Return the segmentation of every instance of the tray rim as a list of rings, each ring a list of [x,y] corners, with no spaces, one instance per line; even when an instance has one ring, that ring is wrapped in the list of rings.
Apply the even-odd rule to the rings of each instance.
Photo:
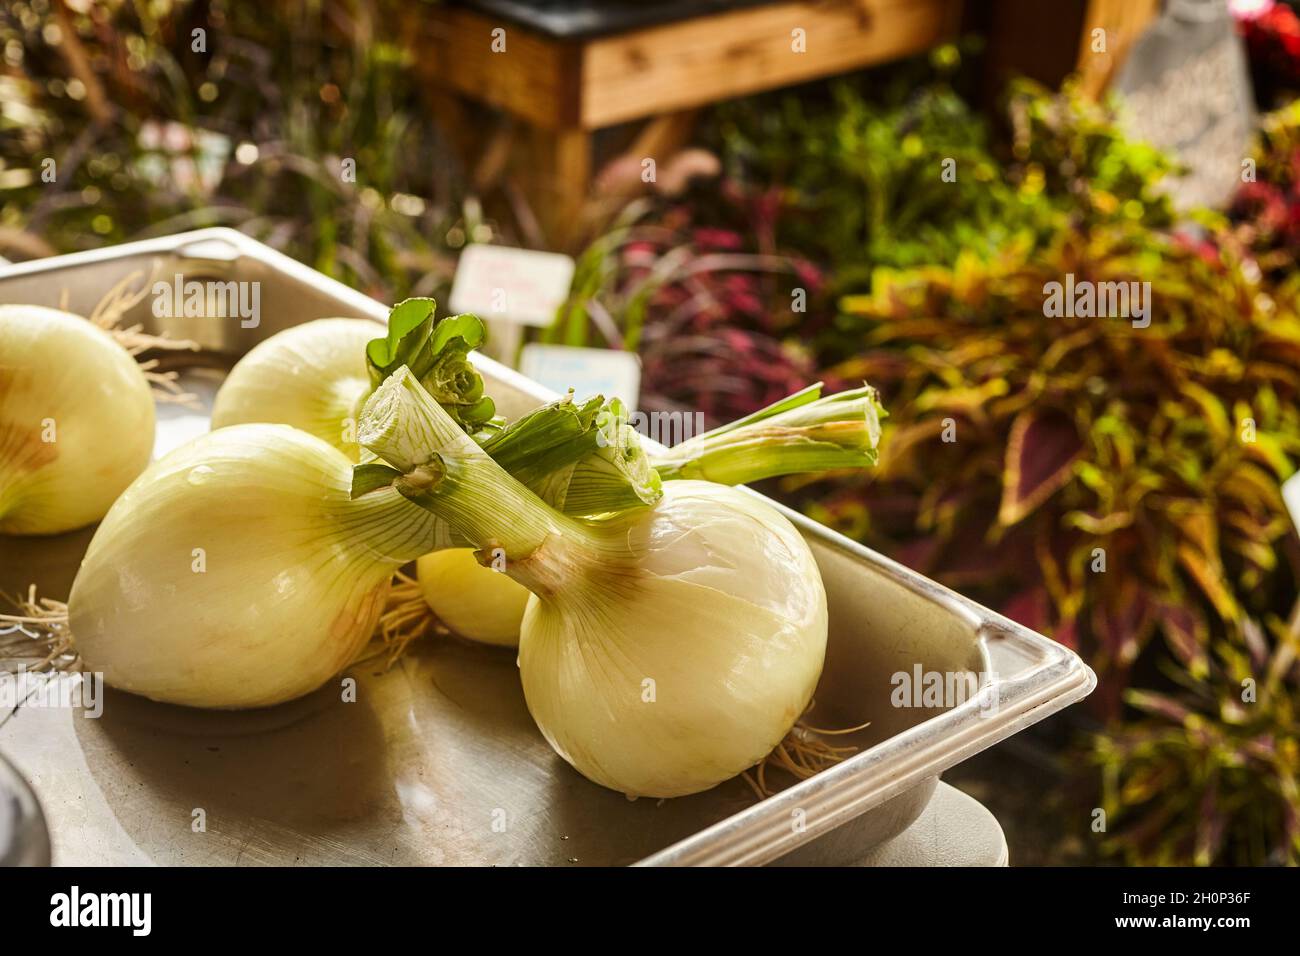
[[[993,674],[998,705],[993,716],[981,716],[981,701],[972,699],[882,741],[843,762],[642,859],[634,866],[757,865],[775,860],[1025,728],[1086,697],[1096,686],[1096,675],[1074,651],[773,500],[745,488],[781,512],[805,535],[872,567],[892,582],[966,620],[973,630],[988,673]],[[227,243],[241,256],[248,256],[300,283],[317,287],[364,317],[383,324],[389,311],[382,303],[230,227],[213,227],[0,266],[0,281],[147,255],[182,255],[190,247],[197,262],[203,260],[203,244]],[[479,353],[473,353],[476,366],[503,383],[544,403],[558,395],[505,365]],[[805,823],[800,830],[790,825],[793,811],[803,810]],[[1003,673],[999,661],[1013,668]]]

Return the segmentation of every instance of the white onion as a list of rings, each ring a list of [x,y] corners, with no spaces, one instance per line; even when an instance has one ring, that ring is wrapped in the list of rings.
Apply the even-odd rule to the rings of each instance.
[[[608,558],[566,588],[542,591],[530,599],[520,632],[519,663],[528,708],[554,750],[591,780],[633,796],[673,797],[705,790],[755,765],[777,746],[808,707],[823,667],[828,627],[825,591],[810,549],[789,521],[765,503],[736,489],[696,480],[666,482],[662,500],[618,532],[627,536],[626,565],[616,570]]]
[[[773,475],[856,466],[873,461],[879,434],[879,409],[872,389],[859,389],[822,399],[818,384],[743,419],[683,443],[650,461],[642,452],[625,420],[614,429],[617,439],[593,446],[591,456],[548,473],[536,467],[536,453],[553,427],[530,428],[553,420],[555,434],[602,406],[602,400],[565,405],[570,417],[553,407],[536,414],[534,423],[522,421],[484,441],[484,448],[546,501],[569,514],[593,513],[655,498],[661,486],[654,469],[667,478],[701,478],[731,484],[756,480]],[[365,359],[366,344],[377,335],[377,325],[359,320],[331,319],[307,323],[269,338],[237,364],[218,395],[213,427],[248,421],[273,421],[294,425],[335,445],[356,461],[359,453],[351,427],[359,404],[372,388]],[[499,573],[480,567],[469,552],[437,554],[419,563],[420,588],[433,613],[461,636],[493,645],[516,646],[528,590]],[[525,439],[517,445],[507,450],[513,436]],[[617,400],[603,407],[622,410]]]
[[[449,548],[422,556],[418,561],[417,573],[421,594],[438,619],[462,637],[490,645],[514,647],[518,645],[520,624],[531,593],[507,575],[480,564],[473,549]]]
[[[332,318],[312,321],[284,330],[259,343],[236,364],[216,395],[212,416],[213,429],[244,423],[262,422],[292,425],[331,444],[355,462],[361,451],[355,439],[355,417],[370,388],[365,355],[366,343],[382,333],[382,326],[367,320]]]
[[[108,684],[165,702],[216,708],[245,708],[275,704],[309,693],[346,667],[365,644],[382,609],[394,569],[428,550],[434,518],[388,489],[350,501],[351,461],[325,442],[284,425],[250,424],[228,427],[205,435],[155,462],[120,497],[97,530],[73,586],[69,604],[69,626],[86,670],[102,672]]]
[[[106,332],[83,318],[54,309],[25,305],[0,306],[0,534],[52,534],[72,530],[100,520],[120,493],[148,464],[154,444],[155,411],[149,383],[133,357]]]
[[[484,552],[505,554],[505,572],[533,591],[521,628],[519,660],[527,704],[544,736],[559,754],[589,779],[632,796],[670,797],[706,790],[756,764],[780,743],[809,704],[823,665],[827,634],[826,595],[811,551],[793,526],[771,506],[739,490],[700,481],[667,482],[660,503],[602,523],[580,522],[558,513],[513,479],[465,435],[403,368],[372,394],[361,414],[360,441],[401,473],[392,484]]]

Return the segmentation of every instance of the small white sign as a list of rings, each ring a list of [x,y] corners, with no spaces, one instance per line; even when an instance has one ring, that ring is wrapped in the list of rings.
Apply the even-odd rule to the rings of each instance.
[[[568,296],[575,268],[573,259],[566,255],[485,244],[471,244],[462,252],[457,268],[449,306],[454,313],[473,313],[484,319],[495,319],[542,327],[551,325],[558,309]]]
[[[1296,529],[1300,531],[1300,472],[1283,483],[1281,490],[1285,505]]]
[[[641,373],[639,358],[632,352],[531,343],[523,347],[520,372],[562,395],[572,388],[580,400],[596,394],[603,395],[606,399],[616,397],[622,400],[630,411],[635,411],[638,403]]]

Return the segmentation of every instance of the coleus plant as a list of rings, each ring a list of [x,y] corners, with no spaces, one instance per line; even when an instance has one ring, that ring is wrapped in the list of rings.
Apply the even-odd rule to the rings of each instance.
[[[814,375],[811,357],[790,335],[796,288],[805,297],[818,295],[824,282],[819,271],[805,260],[760,251],[763,233],[740,228],[698,225],[692,204],[680,203],[667,208],[629,207],[619,224],[587,249],[579,261],[570,298],[548,335],[551,340],[571,345],[604,345],[638,351],[643,367],[641,406],[645,411],[698,411],[712,424],[740,418],[799,389]],[[763,216],[763,199],[734,194],[731,201],[750,210],[743,215]]]
[[[1135,865],[1166,865],[1192,862],[1198,865],[1300,865],[1300,670],[1296,667],[1300,619],[1293,615],[1289,623],[1274,617],[1262,626],[1252,619],[1244,626],[1242,645],[1217,639],[1207,671],[1196,675],[1174,665],[1164,668],[1175,688],[1171,693],[1133,690],[1126,694],[1126,702],[1145,716],[1094,739],[1092,759],[1103,777],[1103,807],[1108,817],[1108,834],[1102,851]]]
[[[1261,270],[1279,281],[1294,280],[1300,249],[1300,101],[1261,118],[1253,160],[1253,176],[1239,187],[1227,210],[1232,225],[1231,238],[1254,259]]]
[[[1178,661],[1193,675],[1207,672],[1211,634],[1238,634],[1248,615],[1287,603],[1292,576],[1278,556],[1292,528],[1278,488],[1300,456],[1300,319],[1295,298],[1271,295],[1226,256],[1211,260],[1191,245],[1133,224],[1082,231],[1064,229],[1045,250],[1021,244],[988,261],[963,256],[952,268],[934,267],[880,275],[873,295],[847,298],[842,305],[862,328],[861,352],[835,369],[835,374],[877,382],[891,410],[875,487],[853,480],[809,508],[816,517],[885,546],[924,571],[1002,602],[1007,613],[1084,651],[1104,682],[1094,701],[1107,716],[1116,714],[1129,670],[1152,635],[1160,632]],[[1044,306],[1046,287],[1067,275],[1093,282],[1150,281],[1150,325],[1142,329],[1126,318],[1047,317]]]
[[[1253,85],[1258,99],[1266,108],[1300,89],[1300,21],[1293,4],[1274,0],[1233,0],[1230,6],[1236,20],[1239,34],[1244,38],[1248,53]]]

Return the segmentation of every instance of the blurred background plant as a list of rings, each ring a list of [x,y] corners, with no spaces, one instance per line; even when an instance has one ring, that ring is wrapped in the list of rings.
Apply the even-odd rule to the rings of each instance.
[[[692,203],[681,200],[662,205],[643,200],[630,204],[613,227],[588,247],[578,261],[571,297],[547,337],[552,341],[581,346],[599,345],[638,351],[643,365],[641,406],[650,411],[699,410],[712,425],[739,418],[805,386],[814,374],[813,356],[791,336],[795,318],[811,293],[825,307],[823,272],[808,260],[774,252],[769,232],[736,226],[719,218],[710,226]],[[730,220],[747,215],[762,219],[762,198],[746,197],[723,183],[721,200],[734,210]]]
[[[1253,86],[1257,101],[1262,108],[1271,109],[1288,103],[1300,89],[1300,17],[1297,0],[1229,0],[1229,5],[1237,24],[1238,32],[1246,43]]]
[[[798,372],[809,348],[822,368],[854,354],[859,344],[857,322],[835,306],[839,294],[869,291],[879,271],[922,264],[952,264],[960,255],[986,257],[1015,242],[1043,243],[1059,230],[1064,217],[1079,227],[1110,220],[1137,221],[1154,228],[1172,225],[1174,214],[1161,182],[1177,168],[1153,147],[1124,139],[1111,109],[1082,98],[1072,86],[1057,95],[1027,80],[1009,87],[1001,122],[992,122],[960,97],[962,54],[957,46],[944,46],[921,62],[900,66],[900,78],[884,83],[858,77],[807,90],[764,95],[722,105],[706,121],[700,136],[718,152],[721,176],[697,179],[683,196],[644,201],[636,207],[636,228],[621,221],[588,248],[557,335],[567,342],[639,349],[647,361],[646,387],[652,402],[713,409],[712,380],[695,374],[663,383],[655,373],[656,331],[682,335],[681,300],[680,271],[688,267],[697,295],[686,297],[710,308],[692,313],[693,353],[732,350],[730,339],[763,335],[762,347],[741,348],[740,355]],[[769,390],[739,388],[726,410],[744,414],[766,403]],[[738,254],[697,267],[691,258],[720,251]],[[753,362],[741,361],[746,376],[760,375]],[[947,169],[953,176],[937,189],[934,180]]]
[[[884,483],[889,509],[877,509],[856,478],[809,506],[812,514],[861,538],[906,549],[908,563],[989,601],[1003,601],[1009,615],[1084,652],[1103,680],[1091,703],[1106,719],[1116,716],[1121,693],[1149,635],[1159,631],[1188,672],[1203,673],[1210,634],[1240,627],[1244,611],[1287,605],[1294,577],[1277,559],[1292,530],[1279,490],[1300,453],[1300,320],[1294,299],[1279,302],[1230,260],[1208,257],[1187,242],[1130,222],[1082,230],[1065,223],[1051,244],[1040,249],[1023,242],[986,261],[969,255],[952,267],[924,267],[883,276],[873,294],[843,300],[863,331],[859,353],[831,370],[838,379],[872,381],[891,409],[881,466],[864,481]],[[1044,315],[1044,289],[1068,274],[1080,282],[1150,283],[1150,327],[1124,319]]]
[[[1227,210],[1233,224],[1232,238],[1265,274],[1276,281],[1294,285],[1297,281],[1297,263],[1300,258],[1300,100],[1262,118],[1249,179],[1239,187]]]
[[[1270,616],[1267,635],[1253,618],[1243,628],[1244,646],[1219,641],[1212,665],[1196,675],[1165,659],[1163,668],[1176,692],[1129,691],[1127,703],[1147,716],[1096,738],[1094,760],[1103,773],[1103,806],[1110,824],[1104,846],[1106,853],[1137,865],[1223,864],[1242,865],[1300,865],[1300,686],[1295,669],[1300,620],[1294,613],[1288,624]]]
[[[463,179],[435,124],[420,119],[419,89],[409,69],[412,56],[391,36],[396,4],[382,0],[321,0],[311,3],[246,4],[216,0],[107,0],[19,0],[0,8],[0,45],[4,58],[0,119],[0,255],[19,259],[212,225],[232,225],[321,270],[385,300],[443,291],[454,271],[454,251],[469,240],[490,241],[494,226],[464,192]],[[42,180],[44,159],[53,160],[53,182]]]

